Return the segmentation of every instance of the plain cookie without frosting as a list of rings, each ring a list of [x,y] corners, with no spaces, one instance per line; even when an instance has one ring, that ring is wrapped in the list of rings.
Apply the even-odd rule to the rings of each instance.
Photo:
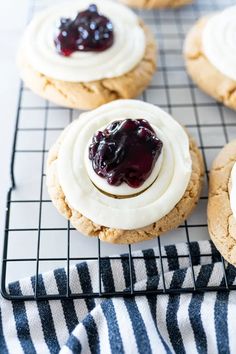
[[[200,196],[203,179],[204,170],[202,156],[194,140],[190,137],[190,150],[192,161],[192,172],[190,181],[184,195],[172,211],[160,220],[146,227],[140,229],[130,230],[113,229],[95,224],[90,220],[69,206],[63,191],[59,183],[56,162],[60,144],[66,131],[65,130],[50,150],[49,153],[47,167],[47,183],[48,191],[54,205],[61,214],[68,219],[77,230],[86,235],[98,237],[103,241],[120,244],[124,244],[135,243],[155,238],[161,234],[176,228],[185,220],[192,211],[196,205]]]
[[[145,8],[149,9],[154,8],[175,8],[179,7],[192,3],[192,0],[119,0],[123,3],[130,6],[140,8]]]
[[[226,260],[236,266],[236,222],[231,209],[229,192],[231,183],[230,179],[231,171],[236,160],[236,140],[233,140],[222,149],[214,161],[212,167],[210,174],[209,196],[208,207],[208,226],[210,235],[216,247]]]
[[[146,49],[144,57],[136,67],[127,73],[121,76],[113,78],[94,81],[84,83],[79,81],[78,83],[62,81],[50,78],[34,70],[29,64],[24,54],[20,51],[18,58],[18,62],[21,77],[27,86],[34,92],[40,96],[61,106],[78,109],[85,109],[83,110],[93,109],[101,105],[120,98],[133,98],[139,95],[149,84],[156,70],[156,43],[153,35],[149,28],[141,22],[141,25],[145,33],[146,39]]]
[[[202,36],[203,30],[206,24],[209,17],[204,17],[197,22],[193,27],[188,34],[186,38],[184,49],[184,53],[187,71],[190,76],[195,83],[206,93],[230,108],[236,109],[236,81],[229,78],[220,72],[216,67],[211,64],[204,54],[202,48]]]

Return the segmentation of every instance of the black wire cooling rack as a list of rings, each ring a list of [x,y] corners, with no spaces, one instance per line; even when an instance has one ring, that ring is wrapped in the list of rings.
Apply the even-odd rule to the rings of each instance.
[[[11,175],[12,185],[7,196],[7,204],[2,269],[1,292],[5,298],[13,300],[33,300],[112,296],[125,296],[190,292],[190,293],[221,290],[225,291],[234,290],[236,286],[228,284],[227,267],[223,259],[218,256],[222,263],[224,278],[223,284],[219,287],[210,286],[202,288],[197,286],[193,267],[195,255],[190,242],[196,240],[195,236],[201,234],[207,235],[207,226],[206,217],[207,187],[204,191],[199,203],[198,211],[179,228],[184,239],[188,246],[189,254],[179,255],[175,258],[188,257],[192,275],[192,287],[182,289],[166,287],[163,267],[163,263],[168,257],[162,253],[162,244],[165,236],[156,239],[156,244],[159,254],[153,257],[160,263],[161,274],[163,285],[163,289],[144,291],[135,291],[133,281],[133,262],[135,258],[149,260],[148,255],[135,257],[132,252],[133,246],[127,246],[127,254],[119,257],[112,257],[108,259],[127,259],[130,278],[130,288],[124,292],[117,292],[107,293],[102,290],[101,271],[102,261],[109,257],[102,255],[103,244],[99,240],[92,245],[96,248],[96,256],[77,256],[72,244],[72,233],[76,232],[69,223],[65,224],[46,212],[51,203],[45,191],[45,163],[49,147],[63,128],[80,113],[74,111],[55,106],[37,97],[21,84],[18,104],[11,162]],[[158,105],[172,114],[184,124],[195,137],[203,154],[206,173],[206,186],[211,162],[221,148],[236,135],[236,126],[235,113],[200,92],[187,76],[182,55],[183,41],[188,30],[199,17],[210,12],[233,4],[235,1],[217,0],[200,0],[189,6],[178,10],[142,11],[136,11],[153,30],[157,38],[159,46],[158,63],[158,70],[152,83],[144,93],[141,99]],[[85,294],[73,293],[70,288],[70,265],[78,262],[92,260],[98,263],[99,287],[98,291]],[[42,263],[63,261],[67,270],[67,278],[65,286],[67,290],[65,295],[52,294],[48,296],[39,294],[39,275]],[[20,267],[21,263],[35,265],[35,290],[33,294],[18,296],[11,295],[7,289],[8,272],[10,266]],[[46,231],[48,239],[60,231],[66,241],[66,255],[62,256],[53,254],[41,255],[43,236]],[[30,249],[34,248],[34,252],[22,258],[15,240],[19,243],[22,235],[29,235]],[[34,0],[33,5],[34,11],[48,3],[42,0]],[[44,225],[45,213],[47,213],[50,225]],[[213,257],[213,252],[201,254],[201,257]],[[13,238],[14,252],[11,257],[10,246]],[[112,253],[118,253],[115,245]],[[25,247],[26,251],[28,247],[27,241]],[[54,248],[57,249],[58,241]],[[77,240],[81,237],[76,235]]]

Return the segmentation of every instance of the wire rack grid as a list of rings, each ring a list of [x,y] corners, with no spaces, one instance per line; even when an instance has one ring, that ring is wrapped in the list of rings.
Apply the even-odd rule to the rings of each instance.
[[[196,139],[203,154],[206,173],[206,184],[196,212],[170,236],[158,237],[155,242],[159,254],[152,257],[146,255],[132,256],[135,246],[129,245],[121,250],[127,253],[120,257],[103,255],[104,244],[97,240],[92,240],[93,255],[91,255],[82,247],[83,236],[78,236],[76,230],[55,212],[45,188],[45,165],[48,149],[65,126],[78,116],[79,112],[56,106],[37,97],[22,84],[20,88],[11,164],[11,173],[12,185],[7,196],[7,205],[2,270],[1,291],[5,298],[13,300],[35,300],[111,296],[127,296],[189,292],[189,293],[220,290],[227,291],[236,289],[236,286],[229,284],[227,273],[227,266],[221,257],[224,281],[220,287],[209,286],[205,287],[197,287],[193,264],[195,256],[190,243],[198,237],[204,239],[208,237],[206,215],[208,173],[212,160],[218,152],[236,133],[235,113],[200,92],[187,76],[182,55],[183,41],[188,30],[200,16],[233,4],[232,0],[198,0],[191,5],[178,10],[148,11],[136,11],[154,31],[159,45],[158,70],[151,84],[140,98],[148,102],[158,105],[169,112],[188,128],[190,132]],[[169,288],[165,281],[163,264],[169,258],[163,254],[163,243],[173,243],[173,239],[187,242],[189,253],[174,257],[188,259],[192,277],[192,287],[184,288]],[[122,259],[127,259],[130,278],[130,285],[127,291],[107,292],[103,291],[101,276],[103,259]],[[70,266],[75,263],[89,260],[97,263],[99,281],[98,290],[86,293],[72,293],[70,285]],[[149,262],[154,258],[159,263],[163,285],[161,289],[140,291],[134,290],[133,277],[134,263],[138,258]],[[62,295],[55,294],[45,295],[39,294],[39,273],[47,268],[45,264],[51,269],[57,262],[64,265],[67,271],[66,292]],[[33,294],[25,294],[21,296],[11,295],[7,289],[8,275],[12,267],[21,269],[23,263],[23,275],[28,275],[28,268],[35,270],[35,286]],[[34,0],[31,4],[31,14],[50,2]],[[201,253],[201,257],[213,257],[213,251]],[[114,245],[111,254],[118,253],[118,249]],[[83,253],[79,254],[77,249],[83,249]],[[23,243],[25,247],[20,247]]]

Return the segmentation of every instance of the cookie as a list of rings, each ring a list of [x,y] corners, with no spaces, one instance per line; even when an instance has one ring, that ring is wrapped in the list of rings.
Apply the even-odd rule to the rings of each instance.
[[[23,44],[20,48],[18,58],[18,64],[20,71],[20,75],[27,87],[37,94],[50,101],[61,106],[78,109],[82,109],[86,110],[95,108],[105,103],[121,98],[132,98],[138,96],[149,84],[156,70],[156,43],[153,35],[148,27],[130,10],[124,6],[119,4],[114,4],[114,6],[121,8],[124,13],[125,17],[129,16],[132,21],[136,21],[136,30],[134,34],[142,32],[139,36],[143,39],[143,44],[129,44],[131,47],[131,52],[137,51],[139,60],[137,64],[133,65],[129,63],[129,67],[133,67],[125,71],[122,75],[118,74],[120,69],[123,73],[124,60],[128,62],[131,60],[128,55],[123,53],[123,59],[116,59],[112,67],[108,67],[105,75],[111,70],[118,73],[114,77],[102,78],[106,76],[99,76],[100,66],[96,70],[97,63],[94,67],[95,56],[100,54],[92,53],[89,57],[92,63],[94,72],[96,71],[96,76],[102,77],[98,80],[76,81],[58,79],[59,76],[64,77],[62,65],[60,70],[57,69],[57,79],[49,76],[35,69],[30,62]],[[114,14],[116,8],[112,9],[109,1],[103,1],[95,0],[101,10],[106,6],[112,14],[114,21],[119,21]],[[112,61],[108,57],[105,61],[106,65],[100,63],[103,69]],[[116,49],[112,47],[103,52],[106,58],[108,52]],[[80,57],[82,61],[82,67],[87,64],[84,57]],[[58,54],[56,59],[60,62],[63,58]],[[38,56],[34,55],[34,61],[38,64],[37,57]],[[49,70],[53,70],[56,65],[51,65]],[[123,42],[116,35],[118,43]],[[116,58],[120,56],[119,49],[116,54]],[[122,27],[123,22],[118,24],[118,28]],[[140,56],[140,49],[143,45],[143,51]],[[127,52],[127,43],[123,46]],[[87,68],[87,75],[91,71]],[[44,61],[44,67],[48,68]],[[83,0],[86,4],[88,0]],[[123,37],[124,33],[120,30]],[[81,54],[87,54],[87,52]],[[72,64],[73,67],[75,61]]]
[[[231,173],[233,166],[236,161],[236,140],[233,140],[222,149],[214,161],[210,173],[209,191],[208,212],[208,225],[210,236],[216,247],[225,259],[232,264],[236,266],[236,221],[233,215],[230,202],[231,177]]]
[[[233,109],[236,109],[236,81],[232,79],[225,75],[220,71],[210,62],[206,56],[203,51],[203,45],[202,41],[203,33],[205,27],[207,23],[211,16],[207,16],[200,19],[193,27],[187,35],[184,47],[184,54],[187,71],[190,76],[200,89],[201,89],[206,93],[225,105]]]
[[[152,239],[179,226],[188,216],[192,211],[196,205],[200,196],[203,178],[203,163],[202,156],[193,138],[189,136],[189,147],[192,164],[192,170],[187,187],[182,197],[172,210],[166,215],[157,221],[145,227],[129,230],[107,227],[97,224],[90,220],[79,212],[71,207],[60,184],[58,172],[58,156],[60,147],[68,133],[69,126],[62,134],[57,141],[52,147],[49,152],[47,167],[47,186],[50,197],[54,205],[61,214],[68,219],[77,230],[86,235],[97,237],[103,241],[114,243],[126,244],[139,242]]]
[[[145,8],[149,9],[154,8],[175,8],[179,7],[192,3],[192,0],[120,0],[125,4],[134,7],[141,8]]]

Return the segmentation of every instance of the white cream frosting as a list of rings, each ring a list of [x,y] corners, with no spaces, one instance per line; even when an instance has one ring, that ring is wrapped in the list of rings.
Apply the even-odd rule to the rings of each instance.
[[[100,13],[106,16],[112,21],[114,29],[114,43],[110,48],[102,52],[97,53],[93,52],[74,52],[70,57],[64,57],[56,52],[53,38],[55,33],[55,29],[61,17],[67,17],[74,18],[78,12],[86,9],[91,3],[91,0],[77,0],[49,8],[38,15],[33,19],[27,28],[22,43],[22,48],[30,65],[39,72],[49,77],[63,81],[76,82],[88,82],[108,78],[118,77],[132,70],[142,59],[145,53],[146,45],[145,33],[139,24],[139,19],[133,12],[123,5],[107,0],[93,0],[92,3],[96,4]]]
[[[95,110],[83,114],[66,129],[58,153],[57,166],[59,182],[70,206],[95,223],[108,227],[129,230],[143,227],[157,221],[169,213],[184,195],[190,179],[192,168],[192,163],[189,148],[189,139],[183,128],[168,114],[156,106],[136,100],[118,100],[102,106]],[[84,157],[88,150],[88,143],[95,132],[113,121],[127,118],[136,119],[141,117],[145,119],[156,128],[163,143],[163,157],[159,174],[150,187],[138,195],[127,198],[117,199],[104,194],[95,187],[90,178],[87,171]]]
[[[203,51],[207,58],[220,72],[228,77],[233,80],[236,80],[236,64],[235,66],[236,58],[236,5],[228,8],[223,11],[216,14],[209,18],[203,31]]]
[[[231,174],[231,181],[232,187],[231,185],[230,200],[231,210],[232,210],[234,218],[236,218],[236,163],[235,163],[232,169]]]

